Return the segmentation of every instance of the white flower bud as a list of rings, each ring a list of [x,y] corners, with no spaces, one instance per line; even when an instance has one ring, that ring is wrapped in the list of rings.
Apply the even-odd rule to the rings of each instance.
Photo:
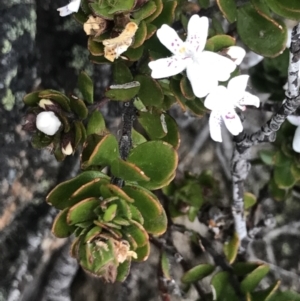
[[[42,112],[37,115],[36,122],[36,126],[38,130],[50,136],[54,135],[58,130],[61,125],[61,123],[57,116],[51,111],[45,111],[47,112]]]
[[[63,146],[62,149],[62,153],[66,155],[71,155],[73,153],[73,149],[71,143],[69,142],[65,148]]]
[[[44,106],[48,105],[49,106],[54,104],[51,100],[47,99],[41,99],[38,104],[39,106],[45,110],[47,108]]]

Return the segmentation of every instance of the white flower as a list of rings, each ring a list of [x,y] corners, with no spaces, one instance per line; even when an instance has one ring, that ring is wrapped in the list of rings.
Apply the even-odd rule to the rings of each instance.
[[[205,46],[208,32],[209,21],[207,17],[200,17],[197,15],[193,15],[190,19],[188,25],[188,34],[185,43],[181,40],[175,30],[168,25],[164,25],[157,31],[157,35],[161,43],[171,51],[174,55],[168,58],[159,59],[155,61],[150,62],[149,66],[152,70],[151,76],[154,78],[162,78],[175,75],[186,69],[188,77],[191,83],[195,95],[200,98],[205,96],[212,91],[218,86],[218,81],[225,81],[229,79],[230,73],[234,71],[237,65],[230,59],[213,52],[203,50]],[[243,58],[235,58],[236,62],[240,62]],[[246,52],[239,53],[244,56]]]
[[[67,5],[63,7],[57,9],[62,17],[66,16],[73,13],[74,12],[78,12],[80,5],[81,0],[71,0],[71,2]]]
[[[38,130],[50,136],[54,135],[58,130],[61,125],[61,123],[57,116],[51,111],[46,111],[38,114],[36,120],[36,126]]]
[[[242,132],[243,128],[241,121],[239,117],[235,111],[235,107],[239,107],[242,111],[246,109],[245,105],[252,105],[258,107],[260,102],[259,98],[245,91],[249,75],[241,75],[231,79],[228,84],[227,88],[223,86],[219,86],[212,92],[207,96],[204,103],[205,107],[212,111],[210,115],[209,121],[210,133],[212,139],[218,142],[222,142],[221,131],[221,125],[222,121],[224,122],[226,127],[233,135],[237,135]]]
[[[287,120],[292,124],[296,126],[297,126],[297,128],[294,135],[293,142],[292,146],[294,151],[298,153],[300,153],[300,116],[295,116],[291,115],[287,117]]]

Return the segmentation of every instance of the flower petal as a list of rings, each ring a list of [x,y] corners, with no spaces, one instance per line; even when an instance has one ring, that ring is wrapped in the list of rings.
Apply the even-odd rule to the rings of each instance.
[[[175,56],[171,56],[173,57],[158,59],[159,60],[149,62],[149,66],[152,71],[151,76],[154,78],[163,78],[175,75],[181,72],[186,68],[188,63],[192,59],[183,59],[179,57]]]
[[[174,54],[176,55],[180,55],[185,54],[185,46],[183,42],[178,35],[174,29],[169,26],[165,24],[163,25],[162,25],[160,29],[157,30],[157,36],[162,44],[167,48]]]
[[[36,120],[36,126],[38,130],[46,134],[47,135],[52,136],[58,131],[60,126],[61,126],[61,123],[57,116],[51,111],[45,111],[38,114]]]
[[[219,110],[217,111],[224,110],[222,111],[226,110],[231,109],[234,107],[232,105],[227,102],[231,101],[229,100],[229,96],[230,96],[226,87],[222,86],[217,86],[206,98],[204,102],[205,107],[211,110]],[[231,106],[229,107],[228,108],[228,103]]]
[[[197,15],[193,15],[190,19],[188,25],[188,34],[186,42],[187,46],[188,44],[192,50],[196,52],[202,52],[205,46],[207,37],[208,31],[209,22],[207,17],[201,17],[201,18]]]
[[[204,97],[211,92],[218,86],[218,82],[215,75],[212,73],[210,69],[203,68],[202,66],[193,61],[188,64],[187,69],[187,76],[189,79],[191,83],[193,91],[196,96],[200,98]]]
[[[62,17],[66,16],[74,12],[78,12],[80,5],[81,0],[72,0],[69,4],[63,7],[57,9]]]
[[[288,117],[287,115],[287,120],[292,124],[296,126],[300,126],[300,116],[290,115]]]
[[[249,77],[248,75],[242,75],[234,77],[230,80],[227,87],[229,92],[230,92],[232,101],[235,105],[237,103],[244,97],[245,91]]]
[[[217,142],[222,142],[221,130],[221,126],[222,120],[221,116],[218,112],[214,111],[212,111],[210,115],[209,122],[210,135],[213,140]]]
[[[297,128],[294,135],[293,142],[292,146],[294,151],[298,153],[300,153],[300,127],[297,127]]]
[[[225,53],[233,60],[236,65],[240,65],[246,54],[246,52],[242,47],[236,46],[231,46],[225,50]]]
[[[226,81],[230,78],[230,74],[236,69],[236,66],[234,62],[227,58],[216,53],[208,51],[204,51],[199,55],[198,55],[196,59],[199,64],[205,66],[209,67],[209,68],[214,74],[214,75],[218,81]]]
[[[225,125],[232,135],[237,135],[243,131],[243,126],[239,117],[235,111],[234,110],[230,110],[223,114],[222,113],[222,118],[225,124]]]
[[[247,105],[251,105],[257,107],[261,106],[260,105],[260,99],[256,96],[248,92],[246,92],[245,91],[244,96],[239,102],[239,105],[243,106]]]

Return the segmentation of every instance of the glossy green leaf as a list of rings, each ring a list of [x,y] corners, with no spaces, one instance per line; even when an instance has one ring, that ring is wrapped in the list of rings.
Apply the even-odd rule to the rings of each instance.
[[[170,261],[169,261],[167,253],[163,250],[161,252],[161,256],[160,261],[162,273],[164,278],[170,280],[172,279],[170,269],[171,268]]]
[[[173,147],[167,143],[160,141],[151,141],[138,145],[136,148],[132,149],[128,157],[127,161],[133,163],[143,170],[148,177],[150,177],[150,182],[139,182],[143,187],[150,189],[156,189],[156,187],[162,187],[165,182],[167,186],[168,181],[173,175],[176,169],[178,159],[177,154]]]
[[[141,262],[147,260],[149,256],[150,252],[150,244],[148,240],[145,245],[141,247],[138,247],[135,251],[137,255],[137,259],[134,260],[137,261]]]
[[[186,105],[185,107],[186,100],[184,96],[182,95],[180,87],[180,82],[174,79],[172,79],[170,80],[170,84],[169,86],[171,91],[176,99],[177,102],[184,111],[186,110]]]
[[[48,203],[59,209],[64,209],[71,206],[68,202],[69,199],[76,190],[83,185],[92,181],[96,179],[102,179],[107,182],[109,181],[109,177],[102,173],[98,171],[86,171],[72,179],[59,184],[49,193],[46,199]]]
[[[257,286],[262,279],[267,275],[270,269],[269,266],[265,265],[262,265],[258,267],[253,271],[245,277],[241,283],[241,289],[244,293],[248,292],[252,292]]]
[[[49,136],[39,131],[37,131],[32,137],[31,142],[32,146],[37,149],[41,149],[46,147],[51,144],[53,140],[53,136]]]
[[[83,200],[75,205],[69,209],[67,216],[67,221],[69,225],[72,225],[86,221],[94,219],[96,216],[94,212],[94,209],[100,205],[100,200],[97,198],[90,198]]]
[[[150,179],[143,171],[134,164],[130,163],[119,158],[112,162],[111,169],[111,171],[113,175],[126,181],[149,181]]]
[[[40,101],[41,97],[40,99],[39,94],[41,91],[36,91],[25,95],[24,99],[23,97],[23,102],[28,106],[37,106],[39,101]]]
[[[92,36],[90,36],[88,40],[88,49],[93,56],[103,56],[104,54],[104,45],[100,42],[94,41]]]
[[[120,61],[115,61],[112,67],[113,79],[113,83],[116,84],[125,84],[129,82],[132,82],[133,78],[133,77],[130,70],[129,69],[125,64],[124,62]]]
[[[269,301],[300,301],[300,294],[297,293],[292,291],[286,291],[282,292],[277,292],[272,295],[270,299],[266,300]]]
[[[158,28],[154,25],[150,23],[145,24],[147,25],[147,33],[146,40],[152,37],[156,31],[157,29]]]
[[[117,209],[117,205],[115,204],[110,205],[107,209],[106,209],[104,214],[103,216],[103,220],[106,222],[112,221],[116,215]]]
[[[187,77],[182,77],[181,81],[180,82],[180,87],[182,95],[188,100],[194,100],[195,98],[195,96],[192,89],[190,82]]]
[[[142,56],[144,49],[144,45],[141,46],[137,48],[128,48],[128,50],[121,55],[126,58],[128,60],[132,62],[139,60]]]
[[[140,88],[140,86],[139,82],[134,81],[126,84],[120,85],[112,85],[109,90],[105,92],[105,96],[112,100],[125,101],[131,100],[132,98],[136,96]]]
[[[129,205],[129,206],[131,214],[131,220],[133,220],[144,226],[144,219],[141,213],[137,208],[137,207],[132,204]]]
[[[167,130],[167,134],[163,137],[160,139],[172,145],[176,150],[179,148],[180,142],[180,136],[178,126],[174,118],[167,114],[163,114],[164,118],[165,126]]]
[[[266,2],[269,7],[277,14],[285,18],[299,21],[300,19],[300,2],[297,0],[281,1],[283,0],[267,0]]]
[[[134,0],[124,0],[120,1],[112,2],[108,1],[108,3],[114,3],[109,11],[110,14],[112,14],[124,12],[130,11],[134,6],[136,1]]]
[[[130,235],[136,242],[138,247],[141,247],[147,244],[149,239],[148,235],[146,231],[143,226],[138,223],[132,220],[130,226],[124,227],[122,229],[123,232],[127,234],[125,235]]]
[[[132,141],[133,147],[137,147],[136,146],[147,141],[145,137],[134,129],[132,129]]]
[[[139,9],[135,12],[133,14],[133,18],[138,21],[139,21],[143,20],[152,15],[155,11],[157,7],[156,6],[155,1],[151,1],[153,0],[149,1],[145,4]]]
[[[287,29],[285,24],[281,21],[272,19],[265,16],[260,15],[251,4],[246,4],[238,9],[237,20],[237,24],[238,32],[243,42],[253,51],[264,56],[269,57],[274,57],[280,54],[284,50],[286,46],[287,34]]]
[[[91,241],[98,235],[102,232],[102,228],[98,226],[95,226],[87,232],[85,236],[84,242],[89,242]]]
[[[256,269],[262,265],[262,263],[258,262],[237,262],[232,265],[234,273],[238,276],[244,276],[252,272]]]
[[[96,142],[97,143],[90,142],[89,138],[94,138],[90,135],[87,140],[87,144],[86,144],[82,154],[82,168],[86,168],[90,166],[95,166],[104,167],[111,164],[115,160],[119,157],[119,150],[118,143],[114,135],[109,134],[101,138],[101,140]]]
[[[188,271],[182,276],[181,281],[184,283],[191,283],[196,282],[211,274],[214,270],[215,268],[216,267],[210,264],[201,264],[194,267]]]
[[[280,189],[274,179],[274,176],[269,182],[268,188],[272,196],[275,200],[280,201],[285,199],[287,195],[287,191],[284,189]]]
[[[100,189],[103,197],[107,198],[111,197],[116,196],[125,201],[129,203],[131,203],[135,201],[129,196],[119,187],[113,184],[104,184],[106,185],[102,185]]]
[[[163,102],[164,96],[162,89],[158,82],[150,77],[151,76],[141,75],[137,75],[134,79],[134,80],[139,82],[141,87],[138,93],[138,96],[141,100],[145,106],[157,106],[155,107],[161,106],[162,102]]]
[[[280,284],[280,281],[277,281],[272,285],[265,289],[258,291],[252,293],[251,296],[251,300],[256,301],[269,301],[271,296],[273,295],[278,288]]]
[[[216,35],[207,40],[207,43],[211,43],[213,46],[213,51],[217,52],[225,48],[236,45],[235,44],[235,39],[232,37],[228,35]]]
[[[145,22],[146,21],[141,21],[139,25],[136,33],[134,37],[134,41],[132,45],[130,46],[133,48],[137,48],[141,46],[144,42],[147,36],[147,26]]]
[[[244,195],[244,206],[246,210],[252,207],[257,201],[257,199],[255,195],[251,193],[247,192],[245,192]]]
[[[73,124],[75,133],[74,144],[73,146],[75,150],[78,147],[81,142],[83,137],[82,128],[80,124],[81,123],[83,122],[76,120],[75,120]]]
[[[117,269],[117,275],[116,280],[122,282],[126,279],[129,274],[130,270],[131,261],[130,260],[126,260],[122,263],[120,263]]]
[[[194,99],[196,100],[191,101],[187,101],[185,102],[185,106],[189,108],[193,113],[199,117],[201,117],[205,115],[208,111],[207,107],[206,109],[202,100],[198,98]]]
[[[50,90],[44,90],[39,92],[39,96],[40,98],[49,99],[55,102],[60,105],[62,109],[69,112],[70,110],[70,101],[68,97],[64,94],[58,91],[49,89]]]
[[[151,112],[147,111],[149,112],[139,112],[138,120],[152,141],[153,140],[159,139],[163,137],[167,134],[167,130],[165,125],[162,122],[161,117],[165,115],[159,113],[153,112],[155,111]]]
[[[97,64],[113,64],[103,56],[95,56],[91,54],[89,56],[89,60],[94,63]]]
[[[104,135],[105,134],[107,130],[106,129],[105,121],[102,114],[98,111],[97,110],[93,111],[88,121],[87,128],[87,135],[96,134],[100,135]]]
[[[175,1],[167,1],[163,3],[163,8],[161,12],[158,17],[154,19],[152,23],[158,28],[159,28],[164,24],[166,24],[171,25],[174,20],[175,16],[175,10],[177,5],[177,1],[173,0]]]
[[[67,216],[69,209],[70,208],[65,208],[63,211],[59,212],[54,221],[52,227],[52,232],[56,237],[61,238],[65,238],[69,236],[73,233],[74,229],[74,227],[70,226],[67,222]]]
[[[73,16],[74,18],[78,23],[82,25],[88,20],[88,16],[85,13],[81,7],[77,13],[73,13]]]
[[[156,19],[161,13],[163,9],[163,1],[161,0],[153,0],[154,4],[155,2],[156,7],[155,11],[148,17],[144,19],[145,21],[145,22],[149,23]]]
[[[236,4],[234,0],[217,0],[217,5],[218,3],[219,8],[222,13],[230,23],[232,23],[237,20],[236,19],[237,10],[236,9]]]
[[[76,97],[72,96],[70,99],[70,106],[72,111],[81,119],[85,119],[88,115],[88,110],[84,102],[80,99]]]
[[[103,18],[109,20],[113,20],[114,15],[110,12],[111,8],[110,4],[109,6],[108,0],[101,0],[103,1],[99,1],[88,4],[95,15]]]
[[[127,183],[123,188],[127,195],[129,195],[134,201],[133,205],[137,208],[142,215],[144,220],[144,224],[143,225],[147,232],[155,235],[159,235],[163,234],[166,230],[167,224],[167,220],[165,212],[162,206],[156,196],[146,189],[140,186],[135,185]]]
[[[229,242],[225,242],[224,247],[224,253],[226,257],[228,262],[231,264],[235,261],[238,251],[239,247],[239,238],[237,233],[235,231],[232,237]]]

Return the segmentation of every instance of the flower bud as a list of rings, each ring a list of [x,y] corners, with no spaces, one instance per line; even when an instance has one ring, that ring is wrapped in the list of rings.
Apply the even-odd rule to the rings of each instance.
[[[45,110],[47,110],[46,106],[51,106],[55,104],[50,100],[48,99],[41,99],[38,104],[39,106]]]
[[[61,123],[57,116],[51,111],[45,111],[47,112],[42,112],[37,115],[36,122],[36,126],[38,130],[50,136],[54,135],[58,130],[61,125]]]
[[[73,152],[73,148],[71,144],[71,142],[70,142],[64,147],[62,147],[62,153],[65,155],[71,155]]]

